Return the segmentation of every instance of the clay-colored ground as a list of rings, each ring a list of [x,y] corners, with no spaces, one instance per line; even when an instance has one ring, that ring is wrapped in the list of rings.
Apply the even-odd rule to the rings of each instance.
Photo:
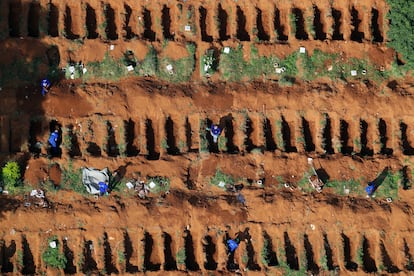
[[[45,266],[41,257],[49,236],[56,235],[63,244],[68,263],[65,273],[149,273],[156,275],[203,274],[229,274],[225,244],[226,230],[232,238],[241,230],[251,235],[236,251],[235,261],[245,275],[284,275],[281,265],[286,262],[293,271],[327,274],[359,274],[376,271],[405,274],[412,270],[412,221],[413,191],[409,190],[413,165],[413,79],[377,84],[319,79],[312,82],[299,82],[291,87],[281,87],[274,82],[225,83],[213,77],[210,83],[202,80],[197,66],[190,83],[172,84],[149,78],[128,78],[116,83],[101,83],[63,80],[54,85],[46,97],[40,99],[38,85],[16,82],[2,86],[0,106],[0,148],[2,160],[16,159],[24,165],[24,180],[37,188],[46,180],[60,181],[59,171],[50,171],[53,163],[65,169],[71,162],[75,168],[85,167],[125,169],[125,179],[135,176],[164,176],[171,179],[171,192],[163,196],[151,194],[149,200],[141,200],[123,188],[103,198],[84,197],[65,188],[46,193],[53,207],[49,209],[24,208],[21,203],[24,196],[0,196],[0,268],[3,273],[40,274],[57,275],[58,271]],[[102,59],[111,44],[116,45],[111,55],[118,58],[131,49],[142,60],[150,44],[161,50],[165,36],[160,22],[162,6],[166,4],[170,8],[172,40],[161,54],[176,59],[188,55],[183,44],[188,40],[197,43],[196,59],[210,47],[234,46],[247,37],[237,31],[237,4],[246,16],[245,28],[251,40],[242,42],[246,49],[254,42],[262,56],[277,53],[281,58],[304,46],[311,52],[316,48],[328,52],[341,52],[344,57],[367,58],[377,66],[390,67],[396,53],[385,47],[385,15],[388,9],[383,1],[337,1],[331,7],[341,12],[343,22],[339,31],[344,40],[337,40],[330,28],[333,23],[329,1],[317,1],[323,20],[327,40],[300,40],[290,34],[288,14],[293,7],[303,10],[305,20],[312,10],[313,1],[297,1],[221,2],[222,8],[229,13],[228,24],[221,34],[216,25],[218,5],[215,1],[194,1],[157,3],[113,2],[115,32],[97,28],[96,38],[76,42],[76,37],[86,38],[84,4],[61,1],[52,3],[59,12],[57,30],[41,31],[39,37],[29,37],[26,17],[8,16],[14,12],[27,14],[29,9],[25,1],[17,8],[11,8],[6,1],[1,1],[2,29],[14,34],[0,41],[1,46],[9,52],[0,59],[6,64],[24,56],[28,61],[41,56],[40,72],[48,70],[45,52],[52,44],[58,47],[62,67],[71,58],[85,63]],[[384,198],[368,199],[363,195],[340,196],[331,188],[325,188],[321,194],[279,187],[284,181],[297,185],[308,168],[307,157],[314,157],[315,166],[330,180],[360,179],[362,188],[386,169],[405,172],[400,184],[398,199],[388,204]],[[35,158],[30,152],[30,145],[37,141],[46,143],[52,119],[61,124],[64,136],[62,158]],[[251,183],[242,190],[247,206],[242,206],[233,195],[211,185],[208,178],[214,175],[217,169]],[[208,135],[201,123],[207,120],[224,125],[227,143],[203,151],[203,136]],[[262,11],[263,28],[269,40],[256,43],[252,32],[256,27],[256,7]],[[352,36],[351,13],[352,5],[359,11],[361,22],[358,30],[365,35],[360,43]],[[200,28],[200,6],[207,10],[205,34],[183,32],[185,24]],[[272,25],[276,6],[288,40],[282,41]],[[374,42],[378,37],[370,29],[372,8],[379,12],[379,28],[383,41]],[[144,5],[151,12],[153,36],[140,22]],[[104,21],[101,2],[86,1],[96,12],[97,27]],[[193,5],[195,18],[180,17],[179,2],[185,11]],[[69,29],[64,27],[66,4],[71,12],[72,25]],[[128,25],[124,21],[126,6],[131,7],[132,14]],[[262,256],[265,251],[274,252],[266,265]],[[259,179],[265,180],[263,188],[256,184]],[[47,7],[47,1],[39,1],[41,8]],[[103,37],[109,35],[110,42],[105,44]],[[185,248],[186,258],[179,258]],[[47,20],[40,16],[40,24]],[[13,22],[20,22],[17,30]]]

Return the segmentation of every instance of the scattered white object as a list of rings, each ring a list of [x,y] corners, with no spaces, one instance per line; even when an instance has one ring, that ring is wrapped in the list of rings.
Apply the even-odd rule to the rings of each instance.
[[[361,75],[366,75],[367,72],[364,68],[361,73],[363,74]]]
[[[4,190],[3,189],[2,194],[7,195],[10,193],[6,190]]]
[[[115,45],[110,45],[110,50],[112,51],[113,49],[114,51]]]
[[[69,72],[72,74],[76,73],[75,72],[75,67],[73,66],[69,66]]]
[[[225,47],[223,51],[225,54],[229,54],[230,52],[230,47]]]
[[[222,181],[221,180],[218,184],[218,186],[223,188],[224,186],[225,188],[226,183]]]
[[[156,187],[156,182],[155,184],[152,180],[148,185],[150,189],[152,189]]]
[[[307,159],[309,165],[311,165],[313,161],[313,158],[309,157]]]
[[[74,74],[71,74],[70,77],[71,79],[75,79],[75,78]]]
[[[87,69],[85,68],[82,69],[83,74],[85,74],[87,71]]]
[[[210,65],[206,64],[204,64],[204,72],[206,72],[212,67]]]
[[[134,69],[133,65],[129,65],[128,67],[127,65],[127,69],[129,72],[134,70]]]
[[[278,68],[279,66],[280,65],[276,62],[273,64],[274,68]]]
[[[344,193],[345,195],[349,195],[350,191],[351,190],[347,188],[346,189],[344,185]]]
[[[333,66],[331,65],[329,65],[327,69],[328,71],[332,71],[333,70]]]
[[[351,76],[357,76],[357,70],[351,70]]]
[[[173,70],[173,66],[171,64],[167,64],[166,66],[166,70],[168,71],[172,71]]]
[[[276,74],[280,74],[284,72],[283,71],[282,68],[275,68],[275,72]]]
[[[314,224],[310,224],[310,228],[313,230],[315,230],[315,225]]]
[[[388,197],[387,199],[386,197],[386,201],[389,203],[393,202],[392,201],[392,198]]]
[[[264,185],[263,184],[263,182],[260,178],[258,181],[257,179],[257,184],[260,186]]]
[[[306,48],[304,47],[300,47],[299,50],[299,52],[303,54],[306,53]]]
[[[286,188],[290,188],[290,185],[288,183],[284,183],[284,187]]]
[[[184,30],[187,31],[191,31],[191,26],[189,25],[185,25]]]
[[[52,248],[56,248],[57,246],[56,241],[51,241],[49,244],[50,247]]]
[[[126,186],[128,189],[132,189],[134,186],[131,182],[128,182],[127,181]]]

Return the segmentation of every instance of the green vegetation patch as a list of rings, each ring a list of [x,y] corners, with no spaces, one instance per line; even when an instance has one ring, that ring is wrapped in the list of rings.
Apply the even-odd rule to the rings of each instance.
[[[413,44],[414,46],[414,1],[400,0],[387,0],[387,2],[390,7],[390,9],[387,16],[390,21],[390,26],[387,35],[387,39],[389,40],[388,45],[393,48],[402,55],[402,57],[406,64],[409,69],[413,69],[414,65]]]
[[[52,237],[48,238],[48,242],[46,250],[42,253],[42,259],[46,266],[58,269],[64,269],[66,266],[67,260],[62,251],[61,253],[60,246],[59,242],[56,235]]]
[[[229,184],[233,185],[235,182],[235,178],[234,180],[233,176],[223,173],[220,169],[216,169],[216,171],[215,175],[210,178],[210,184],[217,186],[224,189],[223,183],[225,184]]]
[[[157,193],[168,192],[170,188],[170,179],[166,177],[156,176],[154,177],[148,177],[147,181],[149,188],[152,193]]]

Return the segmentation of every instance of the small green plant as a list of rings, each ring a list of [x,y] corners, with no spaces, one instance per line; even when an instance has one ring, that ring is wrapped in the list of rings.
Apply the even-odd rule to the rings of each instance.
[[[403,177],[401,171],[398,171],[394,173],[390,172],[392,171],[387,171],[384,179],[380,185],[376,190],[375,195],[380,198],[392,198],[393,200],[398,199],[398,190],[400,185],[401,185]]]
[[[63,138],[62,143],[62,147],[68,150],[71,150],[72,146],[72,140],[71,136],[69,132],[69,128],[65,127],[63,129],[62,127]]]
[[[224,173],[219,169],[216,169],[216,172],[214,176],[210,178],[210,184],[223,188],[225,188],[225,186],[222,186],[224,182],[224,184],[231,184],[231,185],[235,183],[235,179],[230,175],[228,175]]]
[[[42,255],[42,259],[46,266],[58,269],[64,269],[66,265],[67,261],[65,255],[61,252],[57,236],[53,236],[53,237],[48,238],[48,242],[46,250],[44,251]],[[51,244],[54,244],[54,247],[51,246]]]
[[[148,177],[147,182],[152,193],[156,193],[169,192],[170,186],[170,179],[166,177],[156,176],[154,177]],[[156,185],[152,187],[151,186],[151,185]]]
[[[167,150],[169,149],[169,146],[166,138],[164,137],[161,141],[161,145],[160,145],[162,149]]]
[[[76,169],[73,167],[73,163],[71,159],[68,163],[68,166],[63,168],[62,170],[61,183],[64,188],[68,188],[78,193],[85,195],[87,194],[87,192],[83,184],[82,179],[82,173],[81,169]]]
[[[176,254],[176,260],[177,264],[181,265],[185,264],[186,256],[186,252],[185,248],[180,248]]]
[[[363,246],[364,238],[363,240],[362,238],[361,243],[357,250],[356,257],[356,263],[359,265],[357,266],[363,267],[363,261],[364,255]]]
[[[148,50],[147,54],[142,62],[138,64],[138,71],[140,75],[147,76],[154,76],[158,74],[159,61],[158,56],[156,49],[152,46],[150,46]]]
[[[21,177],[20,168],[16,161],[10,161],[6,163],[6,164],[2,169],[2,173],[1,177],[4,184],[4,188],[10,192],[11,193],[15,193],[20,185],[21,181],[20,182]]]
[[[17,268],[20,272],[21,271],[24,265],[23,258],[23,254],[22,250],[18,249],[16,251],[17,258],[16,262],[17,264]]]
[[[265,238],[263,244],[263,246],[261,252],[261,261],[263,265],[267,267],[269,263],[268,257],[269,253],[269,243],[268,239]]]
[[[314,174],[313,173],[310,169],[309,171],[305,172],[303,176],[299,181],[297,184],[300,189],[304,192],[310,192],[314,191],[314,189],[310,183],[309,181],[309,177]]]
[[[125,65],[123,64],[121,60],[117,60],[110,56],[108,51],[101,62],[91,62],[87,64],[88,72],[84,75],[84,79],[94,78],[98,79],[109,80],[115,81],[120,79],[122,77],[126,76],[128,72]]]
[[[180,140],[179,140],[178,144],[178,148],[181,154],[182,153],[183,153],[187,151],[188,150],[187,145],[185,142],[186,141]]]
[[[192,43],[188,43],[186,46],[189,56],[176,60],[171,59],[166,57],[161,59],[160,64],[159,77],[166,80],[173,82],[184,82],[190,80],[195,68],[195,57],[196,45]]]
[[[243,264],[247,264],[248,262],[248,256],[247,251],[244,251],[242,257],[242,262]]]
[[[289,15],[289,21],[291,29],[291,33],[294,37],[296,33],[296,31],[297,23],[298,19],[295,14],[291,13]]]
[[[224,136],[219,136],[218,141],[218,147],[219,151],[224,152],[226,152],[228,150],[227,147],[227,138]]]
[[[363,194],[363,187],[361,183],[366,182],[362,179],[364,178],[356,179],[352,178],[348,180],[331,180],[326,183],[325,182],[325,187],[328,188],[333,188],[336,194],[343,195],[353,195],[351,194],[359,195]]]
[[[125,264],[126,259],[125,258],[125,253],[121,250],[118,249],[117,252],[117,256],[118,264]]]
[[[277,120],[275,123],[276,127],[276,140],[277,146],[278,146],[280,150],[285,151],[286,149],[285,140],[284,142],[283,135],[282,122],[281,120]]]
[[[320,259],[319,262],[322,270],[327,271],[329,271],[327,256],[325,250],[320,250],[322,251],[320,255]]]

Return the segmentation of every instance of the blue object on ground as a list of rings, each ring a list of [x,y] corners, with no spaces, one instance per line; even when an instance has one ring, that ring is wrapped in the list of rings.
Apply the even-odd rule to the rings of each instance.
[[[238,243],[234,240],[231,239],[227,240],[227,245],[230,253],[233,253],[238,247]]]

